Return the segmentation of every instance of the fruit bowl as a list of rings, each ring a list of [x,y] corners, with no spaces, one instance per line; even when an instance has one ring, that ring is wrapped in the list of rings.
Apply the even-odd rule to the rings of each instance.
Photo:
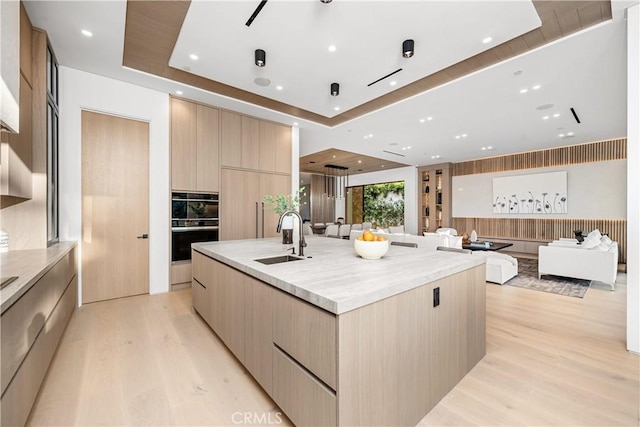
[[[357,240],[357,238],[354,242],[354,248],[357,254],[361,256],[364,259],[379,259],[386,254],[389,248],[389,240],[379,241],[373,241]]]

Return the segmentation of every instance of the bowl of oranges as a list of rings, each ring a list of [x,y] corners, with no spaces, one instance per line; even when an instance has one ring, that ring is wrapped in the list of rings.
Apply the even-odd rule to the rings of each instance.
[[[369,230],[365,230],[363,234],[354,240],[354,248],[357,254],[364,259],[379,259],[386,254],[389,248],[389,242],[385,236],[375,235]]]

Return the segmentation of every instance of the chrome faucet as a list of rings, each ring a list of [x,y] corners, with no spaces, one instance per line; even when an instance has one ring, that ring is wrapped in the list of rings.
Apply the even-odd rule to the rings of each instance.
[[[290,214],[294,214],[298,218],[299,226],[299,256],[303,257],[304,255],[303,248],[307,246],[307,245],[304,239],[303,230],[303,221],[301,216],[298,211],[292,210],[288,210],[281,214],[278,223],[276,232],[281,233],[282,223],[284,217]]]

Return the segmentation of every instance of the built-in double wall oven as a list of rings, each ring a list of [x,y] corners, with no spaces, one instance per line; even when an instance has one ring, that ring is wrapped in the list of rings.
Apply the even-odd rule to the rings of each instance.
[[[194,243],[219,240],[219,193],[172,192],[172,262],[191,260],[191,244]]]

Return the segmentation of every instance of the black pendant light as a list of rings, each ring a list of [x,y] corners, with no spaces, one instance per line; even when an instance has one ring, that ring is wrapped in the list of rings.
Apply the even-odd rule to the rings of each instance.
[[[319,0],[323,3],[326,4],[331,3],[332,0]]]
[[[330,92],[331,96],[338,96],[339,94],[339,84],[337,83],[331,83],[330,89],[331,88]]]
[[[259,67],[264,67],[266,64],[266,54],[264,50],[260,49],[256,49],[255,52],[255,65]]]
[[[402,54],[404,58],[411,58],[414,54],[414,40],[412,39],[408,39],[403,42],[402,47]]]

